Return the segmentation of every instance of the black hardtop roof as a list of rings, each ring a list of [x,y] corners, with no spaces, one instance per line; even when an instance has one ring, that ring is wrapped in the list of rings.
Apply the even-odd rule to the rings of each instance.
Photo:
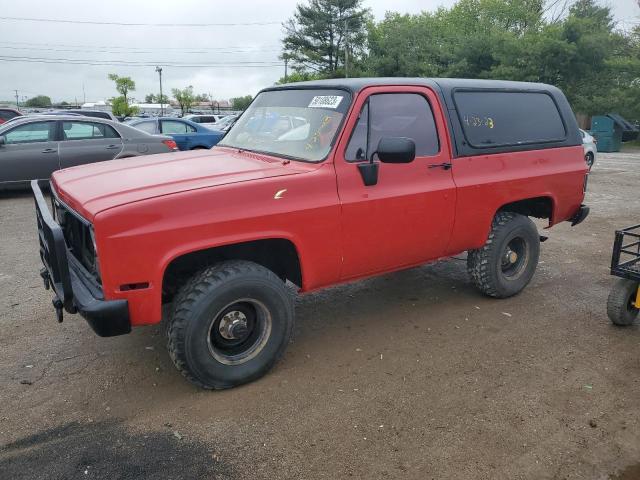
[[[551,85],[539,83],[498,80],[464,79],[450,78],[426,78],[404,77],[373,77],[371,78],[345,78],[318,80],[284,84],[263,89],[267,90],[298,89],[302,88],[307,89],[317,88],[330,89],[341,89],[356,93],[367,87],[393,85],[413,85],[434,87],[440,90],[447,96],[453,89],[471,89],[526,90],[554,92],[559,90]]]

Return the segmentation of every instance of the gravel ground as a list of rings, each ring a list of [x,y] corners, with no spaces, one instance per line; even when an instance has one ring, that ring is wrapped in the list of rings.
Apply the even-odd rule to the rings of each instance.
[[[97,338],[80,317],[70,316],[57,325],[49,298],[40,281],[32,200],[28,195],[10,194],[0,199],[0,479],[131,479],[390,478],[443,479],[628,479],[640,478],[640,329],[612,327],[606,316],[606,298],[614,279],[607,274],[614,229],[640,222],[640,153],[601,154],[591,176],[587,200],[592,214],[580,227],[554,226],[542,250],[540,266],[531,285],[518,297],[500,301],[482,297],[471,287],[462,257],[300,297],[294,339],[285,356],[271,373],[255,383],[224,392],[200,391],[185,382],[169,361],[160,328],[139,328],[130,335],[108,339]]]

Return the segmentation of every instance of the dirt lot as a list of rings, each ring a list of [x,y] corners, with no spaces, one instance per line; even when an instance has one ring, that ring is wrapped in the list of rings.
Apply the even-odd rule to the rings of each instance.
[[[607,274],[614,228],[640,222],[640,154],[602,154],[591,176],[588,200],[593,214],[577,228],[564,224],[550,230],[533,283],[519,296],[501,301],[481,297],[471,286],[461,257],[299,298],[294,340],[273,373],[252,384],[225,392],[203,392],[186,383],[170,363],[159,328],[138,329],[131,335],[107,339],[97,338],[82,319],[71,315],[59,326],[39,276],[32,199],[26,195],[5,195],[0,202],[0,479],[269,478],[408,478],[425,479],[640,478],[640,329],[611,327],[605,313],[606,298],[613,279]]]

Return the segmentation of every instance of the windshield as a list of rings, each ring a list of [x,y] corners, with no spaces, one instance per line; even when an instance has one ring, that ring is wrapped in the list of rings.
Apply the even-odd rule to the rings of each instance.
[[[258,95],[250,106],[230,130],[226,137],[219,145],[241,149],[267,153],[305,161],[319,161],[324,159],[331,149],[342,121],[350,104],[350,94],[341,90],[303,90],[291,89],[264,92]]]

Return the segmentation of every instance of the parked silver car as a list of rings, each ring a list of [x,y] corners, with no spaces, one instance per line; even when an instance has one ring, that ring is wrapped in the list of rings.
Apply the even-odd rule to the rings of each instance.
[[[48,179],[53,171],[78,165],[108,160],[175,151],[177,146],[174,140],[167,136],[151,135],[121,123],[95,118],[67,115],[57,116],[25,116],[0,126],[0,187],[24,186],[31,179]]]
[[[595,163],[597,151],[596,143],[596,139],[584,130],[580,129],[580,132],[582,137],[583,145],[585,160],[590,171]]]

